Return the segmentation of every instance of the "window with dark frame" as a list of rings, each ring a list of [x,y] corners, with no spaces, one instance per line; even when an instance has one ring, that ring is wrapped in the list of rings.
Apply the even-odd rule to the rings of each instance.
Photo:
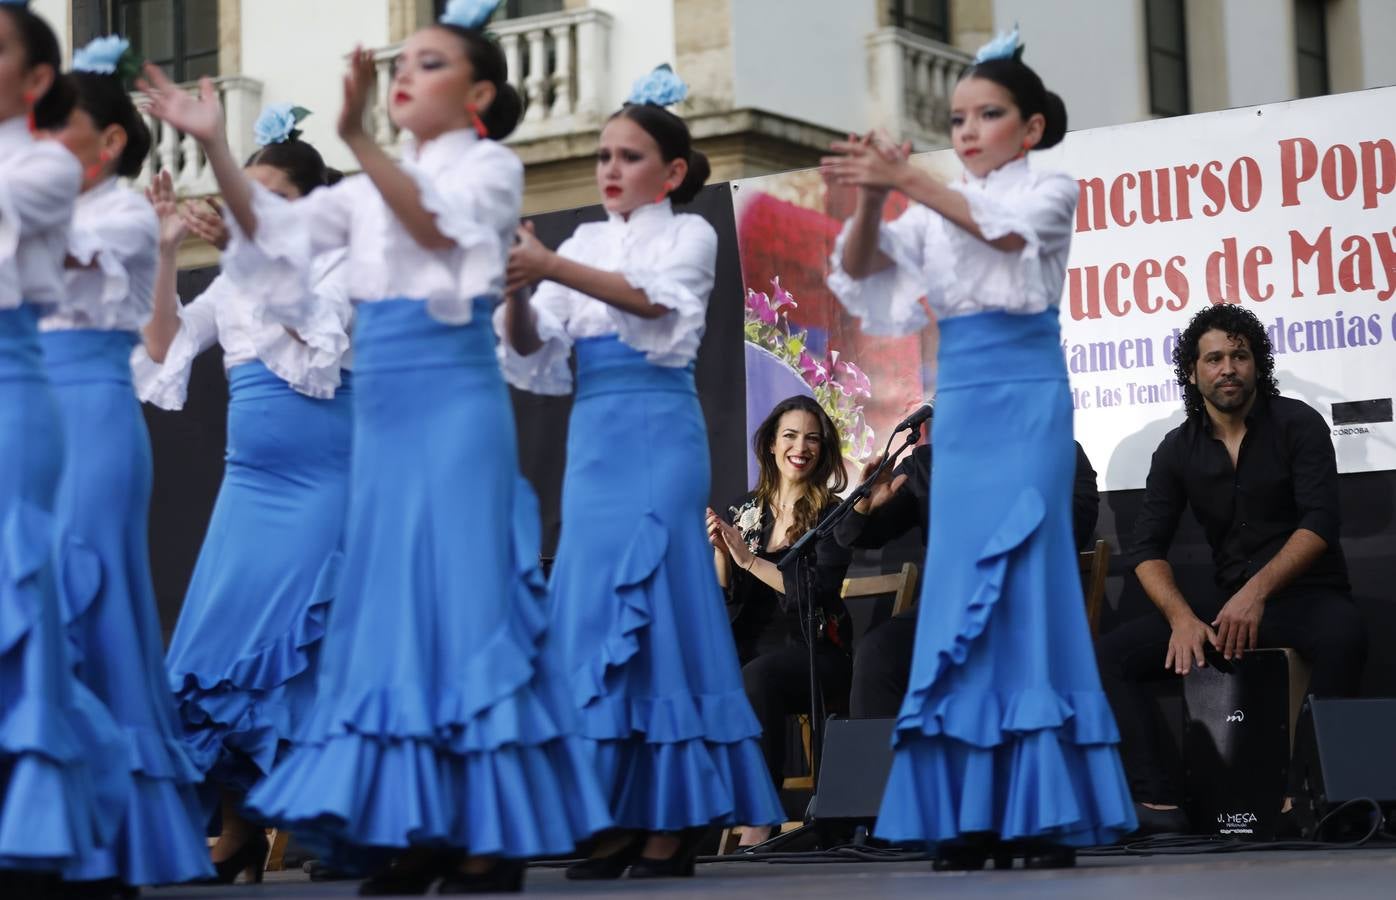
[[[1183,0],[1145,0],[1147,60],[1149,85],[1150,113],[1159,116],[1173,116],[1191,112],[1186,41],[1186,24]]]
[[[1329,71],[1326,26],[1326,0],[1294,0],[1294,18],[1296,42],[1296,64],[1298,96],[1302,98],[1326,95],[1330,92]]]
[[[893,26],[947,44],[950,39],[950,23],[949,0],[890,0],[890,18]]]
[[[74,0],[72,7],[72,30],[75,47],[80,47],[95,37],[117,32],[128,38],[138,53],[162,68],[174,81],[183,82],[219,74],[219,29],[217,0]]]

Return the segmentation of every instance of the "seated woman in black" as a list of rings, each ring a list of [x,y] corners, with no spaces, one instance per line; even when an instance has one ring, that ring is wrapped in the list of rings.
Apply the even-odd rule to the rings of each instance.
[[[797,395],[779,403],[755,433],[752,445],[760,466],[757,487],[734,502],[725,518],[708,509],[707,523],[719,581],[725,589],[747,694],[763,729],[762,746],[773,779],[780,784],[785,757],[786,715],[809,713],[808,653],[794,593],[794,572],[782,573],[775,564],[792,544],[813,527],[839,502],[836,494],[847,486],[836,426],[815,400]],[[817,625],[815,655],[824,708],[846,710],[852,667],[846,643],[849,622],[839,593],[851,554],[829,538],[815,548],[812,601]],[[746,847],[768,838],[770,828],[745,827],[740,843]]]

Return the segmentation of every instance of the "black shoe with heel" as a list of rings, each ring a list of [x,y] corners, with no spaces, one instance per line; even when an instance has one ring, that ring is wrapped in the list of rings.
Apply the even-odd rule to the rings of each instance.
[[[214,863],[216,883],[233,884],[239,875],[245,872],[249,874],[251,883],[262,883],[266,861],[269,851],[269,846],[265,833],[258,831],[241,845],[233,854],[223,861]]]
[[[979,834],[966,834],[956,840],[941,842],[937,847],[932,865],[933,871],[978,871],[983,869],[987,861],[992,857],[996,868],[1004,868],[1004,846],[998,842],[996,837]],[[1010,854],[1006,860],[1010,868],[1012,859]]]
[[[481,873],[466,873],[459,870],[444,875],[437,890],[437,894],[450,895],[490,893],[517,893],[522,891],[526,866],[524,860],[508,860],[500,859],[488,870]]]
[[[410,896],[426,894],[437,880],[452,872],[461,859],[460,855],[447,852],[432,852],[414,851],[400,857],[387,867],[364,881],[360,886],[359,896]]]
[[[630,867],[629,877],[646,879],[692,877],[695,872],[698,846],[707,832],[706,827],[681,831],[679,845],[671,855],[663,859],[654,859],[640,855]]]
[[[595,856],[569,866],[565,871],[565,877],[570,880],[611,880],[619,878],[639,858],[646,840],[645,833],[637,833],[631,837],[627,843],[618,850],[605,856]]]

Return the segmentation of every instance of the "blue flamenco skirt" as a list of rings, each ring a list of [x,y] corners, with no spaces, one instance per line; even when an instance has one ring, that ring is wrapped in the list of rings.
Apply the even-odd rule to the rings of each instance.
[[[352,412],[347,378],[331,400],[302,396],[258,361],[231,368],[226,460],[222,483],[165,661],[190,751],[212,785],[242,793],[267,775],[310,709],[314,691],[316,662],[336,584],[348,500]]]
[[[57,494],[56,515],[60,531],[80,538],[98,556],[100,574],[63,611],[79,679],[105,704],[124,731],[129,744],[132,787],[114,842],[64,869],[64,876],[76,880],[116,878],[129,885],[174,883],[212,876],[197,789],[203,778],[181,739],[181,728],[163,666],[163,647],[148,559],[148,514],[153,473],[148,433],[132,385],[129,358],[138,336],[130,332],[80,330],[43,333],[40,339],[64,434],[63,474]]]
[[[60,539],[52,512],[63,458],[62,431],[40,351],[34,307],[23,306],[14,310],[0,310],[0,869],[58,871],[97,852],[114,838],[131,785],[126,738],[102,703],[72,675],[71,651],[64,634],[62,609],[72,603],[73,586],[91,585],[98,576],[94,554]]]
[[[1130,795],[1117,751],[1118,732],[1099,679],[1085,612],[1071,522],[1073,472],[1072,407],[1060,342],[1057,310],[1031,315],[987,313],[941,320],[929,541],[910,683],[894,732],[894,759],[876,827],[877,835],[895,841],[922,841],[932,847],[966,833],[990,832],[1005,840],[1033,839],[1076,847],[1111,843],[1136,827]]]
[[[612,336],[577,341],[578,387],[570,419],[560,541],[550,583],[552,602],[550,642],[568,675],[583,734],[596,744],[598,767],[618,827],[655,831],[684,829],[716,823],[757,825],[781,822],[785,818],[757,741],[761,730],[746,697],[730,626],[702,522],[710,486],[707,432],[690,369],[657,367]]]
[[[440,847],[512,858],[564,854],[610,821],[585,742],[577,738],[565,684],[539,651],[546,623],[544,582],[538,569],[539,529],[536,499],[518,471],[512,407],[496,361],[489,300],[477,298],[471,323],[452,327],[433,320],[419,300],[387,300],[358,305],[355,336],[356,369],[353,480],[342,583],[325,640],[314,710],[287,757],[248,798],[256,814],[318,840],[337,864],[363,870],[410,846]]]

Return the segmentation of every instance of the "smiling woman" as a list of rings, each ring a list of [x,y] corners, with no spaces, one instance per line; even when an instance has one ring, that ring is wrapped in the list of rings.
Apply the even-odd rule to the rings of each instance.
[[[708,525],[719,581],[724,586],[746,692],[762,728],[762,749],[773,780],[781,780],[786,754],[785,716],[808,713],[808,656],[802,619],[794,602],[794,585],[776,565],[787,549],[829,513],[847,483],[837,427],[816,400],[799,394],[779,402],[756,431],[752,444],[760,466],[757,487],[732,503],[729,519],[708,511]],[[851,680],[847,615],[839,593],[850,556],[830,538],[817,544],[812,602],[818,628],[815,661],[826,710],[846,709]],[[741,844],[749,846],[763,841],[771,829],[754,825],[743,829]]]

